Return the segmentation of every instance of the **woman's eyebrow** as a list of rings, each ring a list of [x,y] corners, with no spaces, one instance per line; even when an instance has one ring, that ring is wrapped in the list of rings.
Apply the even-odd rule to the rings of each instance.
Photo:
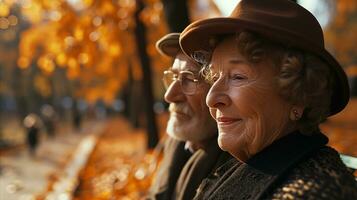
[[[245,60],[237,58],[236,59],[234,58],[228,61],[230,62],[228,63],[233,64],[247,64],[247,62]]]

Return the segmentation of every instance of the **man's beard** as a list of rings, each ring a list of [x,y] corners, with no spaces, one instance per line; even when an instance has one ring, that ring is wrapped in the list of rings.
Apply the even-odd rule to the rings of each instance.
[[[214,122],[208,115],[209,119],[206,117],[202,119],[197,116],[193,115],[189,107],[182,104],[170,104],[169,109],[170,113],[177,112],[186,114],[192,118],[186,120],[178,119],[175,115],[170,115],[166,130],[169,135],[174,138],[183,141],[199,142],[207,139],[211,137],[216,134],[216,126]]]

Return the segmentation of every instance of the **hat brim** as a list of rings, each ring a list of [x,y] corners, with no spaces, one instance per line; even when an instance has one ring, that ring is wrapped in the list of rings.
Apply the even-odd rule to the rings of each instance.
[[[180,33],[171,33],[169,34],[168,34],[163,37],[156,42],[156,48],[159,52],[161,54],[170,57],[174,58],[181,49],[180,50],[179,39]]]
[[[213,37],[218,35],[233,34],[245,30],[257,33],[263,37],[288,47],[295,48],[310,52],[318,56],[327,63],[333,73],[335,80],[332,97],[329,116],[336,114],[345,108],[349,100],[349,86],[347,76],[343,69],[330,53],[323,48],[317,46],[307,38],[302,38],[294,33],[280,27],[269,26],[264,24],[258,24],[260,23],[235,18],[223,17],[221,18],[214,18],[197,21],[189,25],[180,35],[180,43],[182,51],[189,56],[192,56],[195,51],[202,50],[212,50],[213,46],[211,41]]]

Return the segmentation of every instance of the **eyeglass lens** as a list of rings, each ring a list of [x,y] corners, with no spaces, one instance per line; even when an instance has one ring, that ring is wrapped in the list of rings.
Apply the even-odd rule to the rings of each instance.
[[[197,80],[192,72],[184,71],[177,74],[171,71],[165,71],[164,74],[163,80],[166,90],[174,81],[178,80],[180,81],[181,87],[184,93],[187,94],[192,94],[196,91],[198,80]]]

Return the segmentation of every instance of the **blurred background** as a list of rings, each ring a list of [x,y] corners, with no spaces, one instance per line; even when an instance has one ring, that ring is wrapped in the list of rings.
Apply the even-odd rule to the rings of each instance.
[[[159,162],[168,114],[163,97],[165,91],[161,81],[163,71],[171,66],[172,60],[159,55],[155,48],[155,42],[164,35],[170,32],[180,32],[190,23],[198,19],[222,16],[227,16],[240,0],[0,0],[0,186],[0,199],[139,199],[144,196]],[[309,10],[316,16],[323,28],[325,36],[325,46],[340,62],[348,75],[351,89],[351,101],[343,112],[327,120],[320,128],[330,137],[330,144],[344,154],[357,157],[357,0],[298,0],[297,2]]]

